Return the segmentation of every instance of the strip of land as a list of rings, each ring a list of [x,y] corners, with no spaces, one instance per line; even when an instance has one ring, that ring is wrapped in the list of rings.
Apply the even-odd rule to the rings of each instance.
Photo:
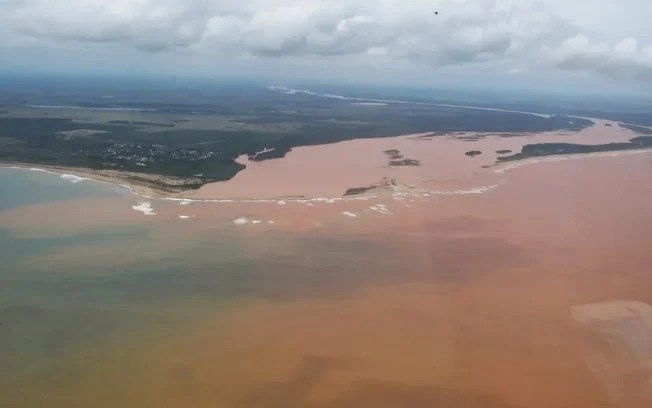
[[[582,154],[616,151],[633,150],[652,148],[652,136],[640,136],[630,139],[629,143],[613,143],[593,145],[587,145],[567,143],[550,143],[528,144],[522,147],[521,152],[513,155],[498,157],[497,162],[501,163],[531,158],[557,155]]]

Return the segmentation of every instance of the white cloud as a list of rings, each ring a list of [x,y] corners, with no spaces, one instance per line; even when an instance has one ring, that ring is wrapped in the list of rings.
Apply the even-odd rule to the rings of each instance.
[[[614,48],[614,51],[619,54],[632,54],[637,52],[637,43],[636,39],[632,38],[626,38],[616,44]]]
[[[173,52],[180,51],[216,61],[233,57],[246,58],[351,59],[372,64],[380,58],[389,63],[402,64],[407,62],[424,67],[481,64],[484,68],[494,63],[497,72],[521,73],[550,64],[564,70],[579,70],[623,78],[648,78],[652,49],[634,35],[608,39],[598,38],[584,30],[582,24],[593,25],[602,18],[585,0],[438,0],[347,0],[240,0],[0,0],[0,30],[5,48],[24,41],[50,48],[89,44],[99,48],[105,45],[152,52]],[[623,0],[622,10],[629,1],[652,12],[652,6],[645,6],[637,0]],[[620,14],[630,19],[646,10]],[[640,38],[648,38],[650,33],[643,33]]]
[[[17,33],[43,40],[87,42],[92,43],[119,43],[146,50],[159,50],[189,46],[199,41],[205,31],[208,18],[206,12],[210,10],[210,2],[201,0],[187,3],[175,0],[25,0],[4,6],[3,22]]]
[[[542,11],[532,12],[531,1],[519,2],[504,0],[477,0],[473,1],[445,0],[436,3],[440,15],[434,15],[432,2],[388,0],[381,1],[251,0],[236,2],[221,0],[26,0],[1,4],[3,12],[2,22],[18,33],[45,40],[116,43],[147,50],[159,50],[192,47],[226,50],[265,56],[362,54],[370,50],[385,50],[393,55],[424,59],[435,64],[492,59],[522,49],[524,44],[539,38],[557,24],[552,14]]]
[[[557,48],[549,49],[550,54],[557,66],[563,69],[587,72],[593,71],[614,78],[627,78],[643,80],[652,80],[652,47],[648,47],[638,52],[637,40],[630,38],[623,39],[612,46],[605,42],[593,42],[584,35],[577,35],[567,39]]]

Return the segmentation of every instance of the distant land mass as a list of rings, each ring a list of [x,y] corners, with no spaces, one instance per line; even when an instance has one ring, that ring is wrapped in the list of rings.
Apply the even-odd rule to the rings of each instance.
[[[449,132],[542,132],[562,130],[578,131],[593,124],[590,120],[567,117],[405,103],[366,105],[354,105],[346,100],[301,94],[286,95],[263,88],[246,88],[232,87],[207,96],[198,91],[180,101],[146,93],[105,98],[94,95],[72,97],[66,93],[42,94],[24,93],[0,104],[0,161],[5,163],[98,171],[149,186],[164,193],[196,189],[209,182],[229,180],[246,166],[235,161],[240,155],[247,155],[253,162],[284,157],[293,147],[325,144],[360,138],[375,138],[427,132],[440,135]],[[418,165],[417,161],[394,161],[391,166]]]
[[[558,155],[595,153],[600,152],[630,150],[652,148],[652,136],[639,136],[631,139],[628,143],[614,143],[591,145],[564,143],[550,143],[528,144],[523,146],[521,152],[513,155],[498,157],[497,159],[498,163],[525,159],[535,157]]]

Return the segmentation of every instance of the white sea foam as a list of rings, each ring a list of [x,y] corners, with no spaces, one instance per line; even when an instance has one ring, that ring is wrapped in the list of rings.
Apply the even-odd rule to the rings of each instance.
[[[457,195],[478,194],[482,194],[491,191],[500,186],[497,184],[493,185],[473,187],[467,189],[453,190],[445,190],[433,191],[430,193],[437,195]]]
[[[386,205],[380,203],[369,207],[372,211],[378,212],[382,214],[389,215],[393,214],[389,210]]]
[[[186,215],[179,215],[179,218],[182,219],[186,219],[195,218],[195,215],[190,216]]]
[[[180,201],[179,204],[180,206],[184,206],[191,205],[192,203],[192,201],[186,200],[182,201]]]
[[[63,174],[59,177],[62,179],[70,181],[72,183],[79,183],[80,181],[87,180],[86,178],[85,178],[70,174]]]
[[[136,205],[133,205],[132,208],[133,210],[141,212],[146,215],[156,215],[156,211],[155,213],[150,202],[141,202]]]
[[[275,224],[275,221],[271,220],[270,221],[269,219],[268,224]]]
[[[277,201],[277,204],[280,205],[286,205],[287,203],[287,202],[283,200],[281,200]]]
[[[342,211],[342,214],[348,217],[354,218],[358,215],[352,212],[346,211]]]
[[[236,225],[245,225],[250,223],[250,220],[245,217],[238,217],[231,222]]]
[[[260,220],[252,220],[251,223],[254,224],[259,224],[263,222]]]

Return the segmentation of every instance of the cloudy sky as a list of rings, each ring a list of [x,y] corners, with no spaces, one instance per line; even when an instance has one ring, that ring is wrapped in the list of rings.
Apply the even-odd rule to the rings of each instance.
[[[400,84],[467,84],[473,86],[515,86],[548,87],[597,86],[606,89],[635,89],[652,90],[652,1],[640,0],[238,0],[0,0],[0,72],[98,73],[212,76],[262,76],[272,78],[308,78]]]

